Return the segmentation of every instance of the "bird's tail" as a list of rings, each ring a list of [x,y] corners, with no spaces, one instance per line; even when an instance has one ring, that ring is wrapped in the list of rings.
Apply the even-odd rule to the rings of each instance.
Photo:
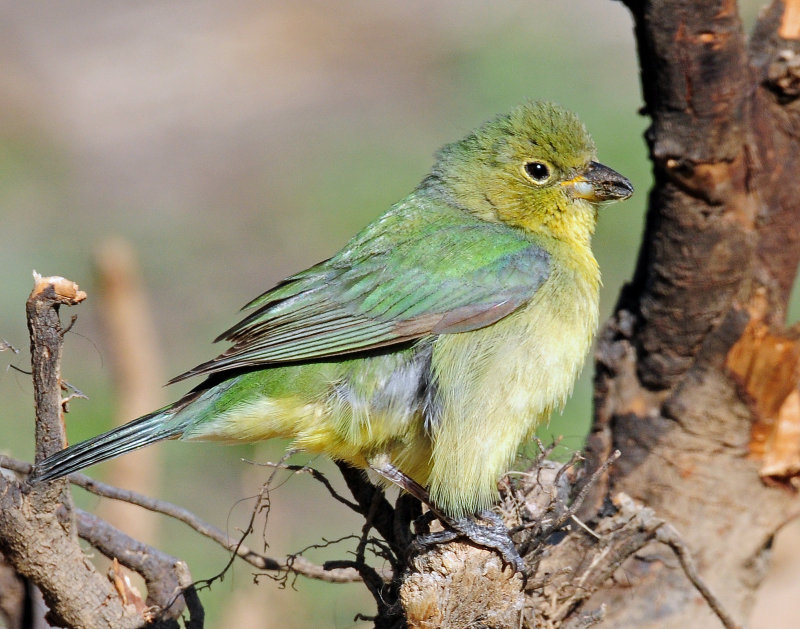
[[[41,482],[61,477],[83,468],[123,454],[155,442],[180,436],[186,427],[180,422],[170,422],[176,411],[175,406],[169,406],[139,418],[107,432],[67,448],[43,460],[35,466],[29,478],[30,482]]]

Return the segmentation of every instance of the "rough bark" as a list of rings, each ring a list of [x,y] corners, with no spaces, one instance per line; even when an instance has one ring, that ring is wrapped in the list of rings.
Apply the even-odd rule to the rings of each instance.
[[[185,608],[185,598],[178,595],[192,583],[184,563],[129,538],[93,516],[74,510],[66,479],[33,486],[4,473],[0,478],[0,551],[6,563],[18,574],[40,590],[48,609],[47,619],[52,625],[67,627],[138,627],[155,620],[154,626],[177,626],[173,619]],[[63,407],[67,405],[60,395],[63,384],[60,368],[64,332],[59,317],[59,306],[79,304],[87,296],[72,282],[59,277],[43,278],[35,274],[35,285],[26,305],[31,341],[31,356],[36,416],[36,462],[64,447]],[[105,553],[119,559],[120,563],[138,571],[148,583],[148,599],[146,603],[138,598],[118,571],[109,579],[99,574],[85,556],[78,542],[78,536],[88,540]],[[188,602],[196,603],[190,588],[184,592]],[[196,619],[201,609],[195,605],[193,614]]]
[[[108,581],[96,572],[85,559],[77,539],[71,499],[65,480],[33,488],[21,482],[0,475],[0,548],[6,560],[21,575],[39,587],[49,608],[48,621],[57,626],[74,627],[135,627],[141,625],[141,617],[124,607]],[[59,306],[79,304],[86,296],[73,283],[61,278],[36,278],[35,287],[26,305],[31,339],[31,351],[36,411],[36,461],[40,460],[64,447],[64,433],[61,415],[62,408],[60,367],[63,335],[59,317]]]
[[[634,16],[647,112],[653,122],[646,135],[656,176],[635,278],[625,289],[598,345],[595,388],[596,416],[588,444],[590,466],[596,466],[615,448],[623,455],[582,512],[589,519],[600,508],[604,496],[623,491],[649,507],[680,530],[713,589],[736,619],[747,619],[765,570],[772,537],[799,506],[791,487],[798,468],[798,358],[800,354],[797,331],[784,329],[785,312],[800,254],[800,205],[797,76],[800,28],[796,2],[772,4],[761,16],[748,45],[733,1],[635,1],[626,2]],[[713,623],[709,612],[698,609],[696,592],[659,548],[651,548],[626,567],[626,583],[612,584],[592,599],[595,604],[606,603],[608,627],[706,627]]]
[[[591,489],[578,514],[595,535],[577,526],[563,528],[556,542],[538,537],[529,556],[526,612],[486,626],[534,626],[681,627],[739,626],[747,619],[767,567],[772,537],[799,509],[795,490],[800,462],[800,328],[784,328],[787,304],[800,257],[800,145],[800,1],[775,2],[763,12],[748,42],[734,0],[626,0],[634,19],[646,112],[653,121],[646,134],[654,172],[645,232],[634,278],[623,290],[614,314],[601,333],[597,351],[594,424],[587,443],[587,472],[597,471],[615,450],[621,459]],[[446,622],[439,626],[482,626],[479,606],[472,607],[470,621]],[[469,602],[468,592],[453,589],[449,601]],[[484,584],[487,605],[503,605]],[[506,611],[518,609],[517,598],[508,595]]]
[[[22,629],[33,624],[31,599],[29,595],[27,583],[0,555],[0,625],[10,629]]]

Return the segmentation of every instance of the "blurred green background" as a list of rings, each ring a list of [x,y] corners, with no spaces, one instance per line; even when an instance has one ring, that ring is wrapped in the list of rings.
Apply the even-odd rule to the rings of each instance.
[[[0,449],[28,460],[32,455],[32,398],[29,378],[6,367],[28,365],[24,303],[32,284],[31,270],[69,277],[89,293],[65,347],[64,377],[91,398],[74,402],[67,418],[72,443],[109,427],[114,410],[107,341],[99,320],[92,252],[110,236],[124,236],[137,250],[168,377],[216,354],[209,340],[236,321],[238,307],[288,274],[330,256],[358,229],[412,189],[431,165],[434,150],[527,98],[555,100],[578,113],[596,139],[600,160],[628,176],[638,191],[631,201],[603,210],[595,243],[604,278],[602,317],[608,316],[622,283],[632,275],[651,177],[642,135],[648,121],[636,113],[641,105],[631,19],[621,3],[595,0],[421,1],[398,3],[358,1],[191,1],[112,3],[98,1],[18,3],[5,0],[0,3],[0,261],[4,289],[0,309],[0,336],[23,351],[0,354]],[[277,460],[283,444],[247,447],[170,443],[157,446],[162,479],[153,491],[233,533],[245,525],[252,499],[269,473],[240,459]],[[321,585],[302,579],[284,589],[266,579],[254,586],[251,568],[238,562],[225,580],[202,594],[211,626],[358,627],[353,615],[375,610],[362,585]],[[279,557],[321,540],[359,532],[359,523],[309,478],[293,477],[274,492],[266,534],[270,553]],[[182,525],[158,519],[158,546],[189,561],[194,578],[210,577],[224,566],[226,554]],[[587,365],[573,400],[542,434],[563,436],[566,449],[579,447],[590,418],[591,367]],[[307,555],[313,560],[346,556],[355,544],[351,542]],[[165,393],[165,402],[186,390],[179,384]],[[747,2],[742,9],[751,22],[757,3]],[[93,508],[99,500],[79,495],[80,503]],[[313,462],[335,476],[326,461]],[[250,543],[260,548],[261,530]]]

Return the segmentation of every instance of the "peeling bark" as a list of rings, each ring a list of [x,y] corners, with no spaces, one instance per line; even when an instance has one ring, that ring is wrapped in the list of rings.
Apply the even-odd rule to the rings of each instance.
[[[800,50],[800,2],[774,2],[761,16],[747,47],[734,1],[626,2],[634,15],[647,111],[654,121],[647,133],[655,176],[645,235],[634,280],[624,291],[612,318],[603,331],[597,349],[596,416],[588,444],[591,469],[615,448],[623,455],[584,510],[583,517],[592,518],[605,496],[624,491],[676,526],[684,535],[710,585],[740,622],[747,618],[767,564],[764,560],[774,534],[797,509],[797,497],[789,488],[800,470],[800,401],[797,332],[783,327],[787,304],[800,255],[800,177],[800,155],[796,50]],[[608,627],[706,627],[711,613],[698,614],[696,591],[673,569],[665,552],[657,551],[628,568],[628,582],[607,588],[591,602],[608,602]],[[634,605],[612,605],[623,597]]]

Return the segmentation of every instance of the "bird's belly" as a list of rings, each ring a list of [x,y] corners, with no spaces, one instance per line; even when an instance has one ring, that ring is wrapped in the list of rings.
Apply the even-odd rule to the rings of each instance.
[[[423,432],[419,393],[420,381],[429,365],[430,345],[402,351],[343,361],[280,367],[247,373],[236,378],[236,386],[221,387],[218,395],[212,395],[208,408],[199,413],[197,408],[192,409],[197,416],[193,426],[183,438],[231,441],[254,441],[280,437],[291,439],[293,447],[312,452],[320,452],[361,467],[373,456],[403,448],[405,443],[416,439]]]
[[[437,382],[451,389],[445,402],[451,404],[462,400],[482,413],[500,417],[508,416],[517,421],[537,421],[544,415],[564,404],[581,369],[597,326],[597,290],[591,284],[555,276],[544,283],[530,304],[493,325],[467,333],[440,337],[434,355]]]
[[[552,409],[564,404],[580,370],[597,324],[597,285],[567,273],[552,275],[539,289],[530,304],[491,326],[470,332],[439,337],[434,348],[433,369],[436,392],[436,411],[429,423],[433,443],[432,466],[427,480],[434,502],[453,514],[469,513],[488,506],[495,499],[497,478],[509,467],[521,442],[530,436],[540,423],[548,418]]]
[[[588,303],[586,299],[570,299],[566,290],[555,291],[546,309],[533,304],[520,314],[518,321],[511,322],[505,341],[505,351],[496,352],[493,357],[500,380],[497,385],[505,392],[504,399],[497,403],[507,409],[498,408],[495,412],[502,412],[536,422],[546,418],[554,408],[561,408],[566,401],[580,372],[597,326],[597,313],[596,302]]]

